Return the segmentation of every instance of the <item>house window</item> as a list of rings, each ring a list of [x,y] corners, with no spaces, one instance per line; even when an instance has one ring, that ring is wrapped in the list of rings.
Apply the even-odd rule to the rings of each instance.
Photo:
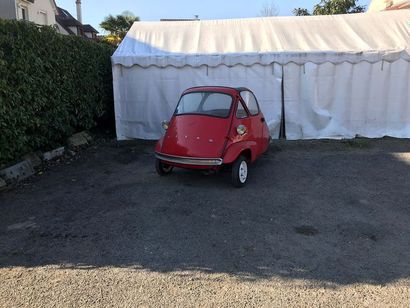
[[[24,6],[22,6],[20,7],[21,19],[24,20],[28,21],[29,20],[28,17],[28,8]]]
[[[43,11],[39,11],[40,19],[41,24],[44,25],[48,25],[48,22],[47,13]]]

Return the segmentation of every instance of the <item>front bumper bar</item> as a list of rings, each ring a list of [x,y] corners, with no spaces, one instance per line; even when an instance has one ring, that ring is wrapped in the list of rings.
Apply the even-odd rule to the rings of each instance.
[[[188,157],[174,156],[166,154],[163,154],[156,152],[155,155],[159,160],[171,163],[173,163],[185,165],[208,166],[218,166],[222,165],[223,161],[221,158],[198,158]]]

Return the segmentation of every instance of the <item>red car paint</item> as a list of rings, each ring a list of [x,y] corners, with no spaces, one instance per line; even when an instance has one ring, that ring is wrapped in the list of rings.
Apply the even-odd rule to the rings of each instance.
[[[174,114],[164,135],[157,143],[155,150],[157,158],[164,163],[171,166],[193,169],[218,169],[224,164],[231,164],[241,155],[246,157],[249,162],[253,162],[262,154],[267,150],[270,138],[269,134],[269,130],[263,115],[258,106],[259,112],[252,116],[241,96],[241,92],[249,92],[253,94],[249,89],[243,88],[213,87],[196,87],[184,91],[181,98],[190,93],[205,92],[226,94],[232,97],[232,102],[229,114],[226,118],[199,114],[182,114],[178,115]],[[201,161],[196,164],[195,159],[220,159],[222,164],[206,165]],[[237,118],[237,109],[240,104],[244,106],[247,116],[244,118]],[[238,125],[245,125],[246,129],[246,134],[240,135],[237,131]],[[194,159],[187,164],[187,159]]]

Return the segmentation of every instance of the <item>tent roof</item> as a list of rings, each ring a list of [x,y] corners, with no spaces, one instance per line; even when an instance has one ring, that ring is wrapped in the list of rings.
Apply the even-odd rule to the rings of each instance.
[[[138,65],[145,67],[153,65],[163,67],[170,65],[178,67],[188,65],[195,66],[206,65],[210,66],[243,64],[243,65],[280,63],[281,64],[292,62],[299,64],[310,62],[318,63],[329,62],[335,63],[348,62],[356,63],[361,61],[376,62],[383,60],[394,61],[400,58],[410,61],[410,10],[382,12],[343,15],[296,17],[273,17],[242,19],[169,22],[136,22],[132,27],[112,57],[113,63],[128,66]]]

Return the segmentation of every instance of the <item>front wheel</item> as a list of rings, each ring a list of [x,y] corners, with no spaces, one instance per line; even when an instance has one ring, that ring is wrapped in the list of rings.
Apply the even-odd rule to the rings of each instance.
[[[233,163],[232,168],[232,183],[234,187],[239,187],[237,188],[243,187],[246,183],[248,176],[248,164],[246,158],[243,156],[241,156]]]
[[[173,169],[173,166],[168,165],[162,162],[161,160],[157,159],[155,165],[157,173],[161,176],[163,176],[167,175],[171,173]]]

